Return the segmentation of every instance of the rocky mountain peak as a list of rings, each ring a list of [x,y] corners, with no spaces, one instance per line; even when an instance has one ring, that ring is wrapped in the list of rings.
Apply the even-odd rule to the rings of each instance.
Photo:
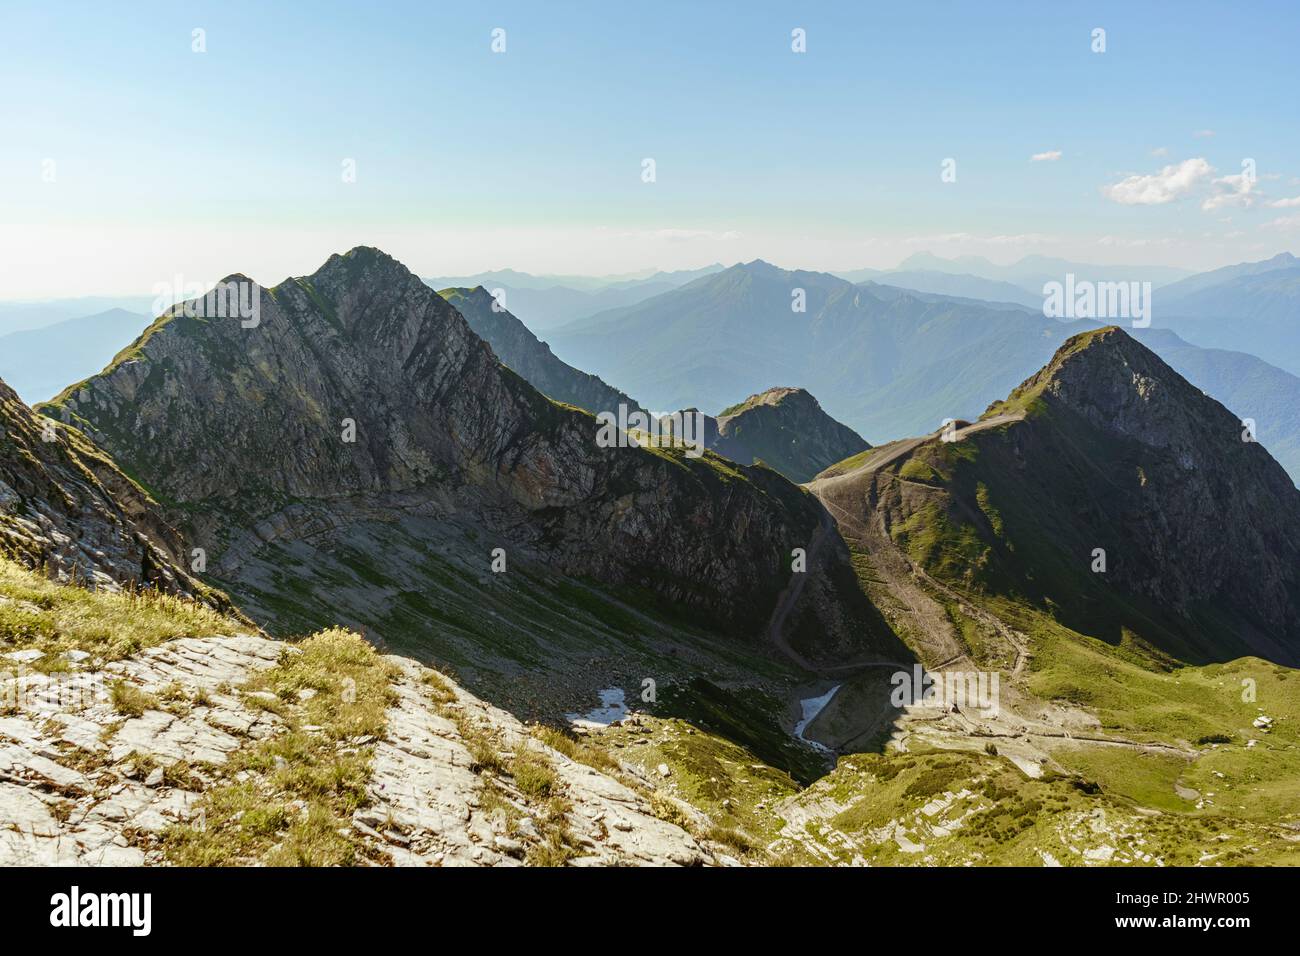
[[[1240,453],[1276,465],[1259,444],[1242,441],[1243,423],[1239,418],[1188,382],[1155,353],[1115,325],[1079,334],[1064,342],[1047,366],[1012,393],[1012,402],[1027,402],[1035,398],[1071,409],[1103,432],[1137,441],[1151,448],[1173,449],[1189,469],[1208,456],[1233,458]]]
[[[760,460],[797,482],[805,482],[830,465],[867,449],[871,446],[855,432],[829,416],[811,394],[802,388],[774,387],[750,396],[742,403],[724,410],[715,421],[709,421],[709,447],[729,458],[744,463]]]
[[[804,389],[791,387],[774,387],[750,396],[738,406],[733,406],[734,411],[729,409],[718,417],[725,417],[729,414],[738,414],[743,411],[761,405],[777,405],[787,401],[802,404],[810,408],[820,409],[820,405],[812,395]]]
[[[730,631],[758,632],[785,584],[791,547],[805,546],[824,519],[817,503],[768,469],[730,468],[713,456],[687,457],[680,450],[600,446],[594,417],[548,399],[500,361],[458,310],[394,259],[365,247],[332,257],[315,273],[262,291],[256,328],[232,319],[187,317],[183,308],[162,317],[104,372],[67,391],[47,407],[48,414],[83,425],[170,507],[169,513],[214,554],[224,581],[248,571],[267,546],[329,546],[321,537],[367,526],[366,549],[394,533],[381,525],[416,515],[454,517],[480,535],[500,536],[551,570],[644,588],[697,609]],[[866,638],[856,615],[830,597],[816,605],[834,616],[818,641],[849,646]],[[842,546],[822,549],[822,559],[848,567]],[[725,541],[700,529],[732,528]],[[387,553],[373,556],[377,568],[393,565]]]
[[[1071,337],[1045,367],[972,425],[951,435],[900,443],[893,454],[863,465],[857,478],[840,481],[875,487],[862,493],[886,513],[885,527],[940,529],[927,535],[895,530],[911,558],[934,573],[958,575],[968,585],[1040,602],[1071,627],[1117,641],[1122,633],[1140,634],[1154,646],[1183,660],[1220,660],[1251,653],[1285,663],[1300,660],[1300,492],[1236,416],[1194,387],[1143,345],[1116,326]]]

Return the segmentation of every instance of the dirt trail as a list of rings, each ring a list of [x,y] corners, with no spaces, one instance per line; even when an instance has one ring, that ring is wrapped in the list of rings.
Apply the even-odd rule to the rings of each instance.
[[[942,602],[949,602],[1004,644],[1015,660],[1004,676],[1018,685],[1032,657],[1027,638],[944,582],[939,581],[911,561],[896,545],[870,499],[882,486],[877,481],[917,484],[882,469],[941,436],[940,432],[886,446],[851,472],[815,480],[804,485],[818,497],[836,522],[844,539],[869,560],[873,571],[908,623],[910,640],[931,671],[975,669]],[[1008,707],[1001,717],[976,721],[956,712],[934,717],[904,715],[897,725],[905,737],[924,728],[925,735],[945,738],[957,747],[992,738],[1017,742],[1026,755],[1051,762],[1046,748],[1055,743],[1126,748],[1141,751],[1165,751],[1191,756],[1181,748],[1099,736],[1073,734],[1065,728],[1025,719]],[[1024,414],[994,416],[954,432],[953,440],[959,441],[970,434],[1022,419]]]
[[[767,631],[768,639],[785,655],[803,669],[822,677],[838,677],[852,674],[871,667],[907,668],[911,665],[893,661],[882,661],[876,658],[827,667],[815,664],[791,646],[785,633],[785,625],[806,584],[815,559],[829,534],[835,533],[836,524],[831,514],[823,508],[821,520],[806,550],[806,567],[810,570],[802,573],[794,573],[779,597],[770,619]]]
[[[825,505],[823,518],[808,548],[809,567],[830,533],[837,531],[858,553],[867,557],[886,594],[906,620],[910,639],[930,671],[978,669],[963,646],[943,601],[950,603],[1001,641],[1015,657],[1009,672],[1003,672],[1013,687],[1020,683],[1032,655],[1026,637],[943,581],[937,580],[911,561],[895,544],[873,502],[884,481],[918,485],[883,469],[928,442],[942,437],[940,432],[888,445],[850,472],[814,480],[804,485]],[[940,747],[983,750],[987,741],[999,740],[999,749],[1028,773],[1043,765],[1068,774],[1051,756],[1051,750],[1060,746],[1101,746],[1145,752],[1168,752],[1192,759],[1196,753],[1170,744],[1140,742],[1088,733],[1018,714],[1013,707],[1017,692],[997,716],[973,718],[954,709],[907,708],[891,717],[892,705],[885,705],[862,732],[844,743],[875,735],[882,720],[893,724],[895,741],[903,747],[913,735]],[[768,638],[795,663],[823,677],[846,676],[874,667],[910,669],[911,663],[867,661],[820,669],[790,647],[783,628],[806,583],[807,575],[795,575],[780,597],[769,624]],[[1024,418],[1022,414],[994,416],[953,432],[953,440]]]
[[[857,516],[864,508],[868,481],[877,476],[903,483],[908,481],[882,469],[930,441],[943,438],[943,430],[929,435],[906,440],[886,447],[851,472],[814,481],[806,485],[836,517],[846,538],[852,537],[858,550],[867,556],[889,593],[911,611],[913,636],[934,671],[972,664],[944,607],[933,596],[937,592],[956,604],[962,613],[981,622],[1009,646],[1014,655],[1012,679],[1020,677],[1029,657],[1026,640],[995,616],[975,606],[951,588],[938,581],[908,559],[895,544],[873,508],[865,520]],[[1023,413],[996,415],[953,432],[951,441],[959,441],[974,433],[1023,419]]]
[[[813,482],[808,486],[838,521],[843,535],[858,552],[867,556],[874,571],[890,596],[900,604],[900,608],[908,619],[908,631],[922,659],[935,667],[941,660],[949,665],[965,660],[966,656],[945,609],[919,585],[913,566],[897,549],[877,515],[873,513],[865,520],[855,515],[854,509],[862,509],[864,473],[860,470],[844,476]]]

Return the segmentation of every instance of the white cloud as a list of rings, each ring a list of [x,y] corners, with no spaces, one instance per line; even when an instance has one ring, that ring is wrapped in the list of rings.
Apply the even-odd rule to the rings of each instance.
[[[1132,175],[1114,184],[1102,187],[1103,195],[1115,202],[1125,205],[1158,205],[1172,202],[1189,192],[1202,180],[1213,173],[1213,167],[1203,158],[1192,158],[1178,164],[1165,166],[1159,172],[1149,175]]]
[[[1264,228],[1274,229],[1288,231],[1300,227],[1300,214],[1275,219],[1264,224]]]
[[[1239,174],[1225,176],[1212,181],[1216,189],[1214,194],[1204,200],[1201,208],[1205,211],[1210,211],[1227,206],[1249,207],[1254,205],[1259,195],[1253,191],[1257,183],[1255,177],[1244,172]]]
[[[1057,161],[1063,156],[1062,151],[1058,150],[1052,150],[1031,155],[1030,162],[1053,161]]]
[[[1162,146],[1151,150],[1150,156],[1158,158],[1167,156],[1169,151],[1167,147]]]
[[[1215,130],[1203,129],[1194,132],[1193,135],[1196,138],[1211,138],[1215,136]]]
[[[1291,198],[1286,198],[1270,201],[1266,205],[1275,208],[1287,208],[1300,207],[1300,197],[1295,197]]]

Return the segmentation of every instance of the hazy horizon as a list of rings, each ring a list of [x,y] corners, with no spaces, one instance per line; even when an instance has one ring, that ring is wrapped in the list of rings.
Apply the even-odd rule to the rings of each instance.
[[[846,3],[805,10],[764,3],[733,11],[669,2],[647,11],[502,4],[488,12],[397,3],[353,19],[347,4],[323,3],[312,18],[248,3],[180,8],[148,3],[130,26],[111,9],[54,10],[19,2],[0,16],[8,33],[25,37],[0,64],[3,101],[8,148],[0,158],[0,300],[140,294],[177,274],[206,283],[238,271],[268,283],[312,271],[331,254],[364,244],[380,247],[423,275],[461,275],[508,268],[536,274],[605,275],[765,259],[786,267],[834,271],[892,267],[913,252],[984,256],[1001,263],[1034,253],[1100,264],[1144,264],[1200,270],[1270,257],[1300,235],[1300,130],[1277,119],[1294,110],[1286,76],[1297,11],[1270,7],[1271,31],[1226,29],[1214,7],[1193,5],[1172,21],[1160,10],[1099,3],[1088,10],[925,6],[867,11]]]

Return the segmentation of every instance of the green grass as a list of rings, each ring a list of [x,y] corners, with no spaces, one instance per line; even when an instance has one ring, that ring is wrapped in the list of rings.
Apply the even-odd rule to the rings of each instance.
[[[123,680],[117,680],[112,684],[110,694],[110,702],[115,712],[127,717],[140,717],[148,710],[160,708],[160,702],[156,697],[141,690],[135,685]]]
[[[1080,752],[1078,764],[1088,775],[1076,777],[1047,774],[1039,780],[1027,778],[1006,761],[989,754],[927,751],[911,753],[859,754],[842,758],[836,770],[797,800],[811,807],[830,807],[808,824],[804,837],[831,851],[834,862],[864,861],[872,865],[1044,865],[1040,850],[1065,865],[1107,864],[1112,865],[1195,865],[1207,856],[1224,864],[1300,863],[1300,848],[1290,838],[1293,834],[1269,821],[1255,821],[1213,812],[1188,812],[1171,790],[1178,765],[1163,757],[1152,758],[1152,766],[1124,766],[1133,756]],[[776,852],[806,858],[808,844],[783,839]]]
[[[1180,776],[1188,769],[1189,761],[1176,755],[1145,752],[1136,753],[1126,748],[1080,747],[1060,749],[1053,753],[1054,759],[1070,771],[1099,784],[1104,791],[1133,801],[1136,805],[1174,812],[1184,812],[1193,809],[1193,803],[1178,796],[1174,788]]]
[[[94,663],[117,660],[179,636],[203,637],[248,632],[249,625],[202,604],[150,590],[120,592],[92,591],[54,581],[0,556],[0,638],[0,650],[7,652],[33,649],[41,651],[47,668],[63,651],[80,650],[90,653]]]
[[[800,787],[789,774],[762,761],[755,753],[725,737],[678,719],[642,717],[640,721],[652,731],[645,735],[626,728],[611,728],[594,737],[591,745],[602,747],[624,760],[639,765],[651,780],[661,781],[665,791],[654,796],[650,802],[656,815],[685,829],[695,830],[691,819],[668,794],[707,814],[714,829],[735,831],[756,846],[774,838],[782,823],[773,810],[780,802],[798,793]],[[656,769],[661,762],[670,768],[670,777],[662,779]],[[738,849],[731,840],[717,840],[733,850]]]
[[[198,821],[169,827],[162,836],[167,862],[184,866],[244,865],[254,863],[277,866],[317,866],[354,865],[373,852],[350,827],[352,812],[366,803],[371,747],[362,744],[340,748],[340,743],[384,735],[393,673],[370,645],[354,633],[332,628],[285,649],[277,665],[258,674],[241,689],[247,692],[268,691],[284,701],[285,732],[234,753],[224,770],[228,782],[206,791],[197,809]],[[299,702],[299,690],[315,690],[309,700]]]

